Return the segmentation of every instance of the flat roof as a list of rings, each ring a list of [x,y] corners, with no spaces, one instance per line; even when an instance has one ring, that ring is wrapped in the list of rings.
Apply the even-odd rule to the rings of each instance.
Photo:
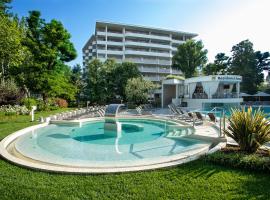
[[[189,78],[185,80],[185,84],[197,82],[208,82],[212,81],[227,82],[241,82],[242,80],[242,76],[236,75],[208,75],[210,76],[205,76],[195,77]]]
[[[163,28],[159,28],[146,26],[140,25],[136,25],[121,23],[110,22],[100,21],[96,21],[96,26],[101,25],[112,25],[116,27],[124,27],[135,28],[139,28],[149,30],[153,30],[167,33],[171,33],[185,35],[193,37],[199,36],[197,35],[199,34],[187,32],[174,30],[167,29]]]

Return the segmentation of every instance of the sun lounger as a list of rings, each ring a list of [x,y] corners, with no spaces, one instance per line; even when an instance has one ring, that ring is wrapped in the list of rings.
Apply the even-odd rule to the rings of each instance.
[[[208,113],[208,116],[210,120],[211,121],[215,123],[218,121],[216,117],[213,113]]]
[[[136,110],[139,115],[152,115],[152,112],[150,111],[146,111],[141,107],[143,106],[140,106],[136,107]]]
[[[199,112],[195,112],[196,116],[198,119],[203,121],[204,119],[201,113]]]

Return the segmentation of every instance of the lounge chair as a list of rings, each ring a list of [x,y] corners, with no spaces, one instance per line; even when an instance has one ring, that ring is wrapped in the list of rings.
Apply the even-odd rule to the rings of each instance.
[[[189,117],[187,111],[186,113],[182,111],[182,113],[179,109],[178,110],[174,104],[171,104],[169,105],[168,106],[170,110],[171,114],[173,114],[174,117],[178,119],[186,121],[191,122],[192,120],[190,116]]]
[[[213,113],[208,113],[208,116],[210,120],[211,121],[215,123],[218,121],[216,117]]]
[[[195,125],[201,125],[203,122],[203,118],[198,118],[197,114],[195,112],[195,116],[194,113],[188,112],[189,117],[192,118],[192,123],[193,121]]]
[[[137,108],[136,106],[136,110],[139,115],[152,115],[152,112],[151,111],[147,111],[143,110],[142,106],[138,106]]]
[[[203,121],[204,119],[201,113],[199,112],[195,112],[196,116],[198,119]]]

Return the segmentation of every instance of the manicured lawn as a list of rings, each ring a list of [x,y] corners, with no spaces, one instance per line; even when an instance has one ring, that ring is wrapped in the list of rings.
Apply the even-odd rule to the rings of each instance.
[[[20,200],[25,199],[29,200],[46,199],[186,199],[264,199],[270,199],[270,174],[265,172],[263,173],[224,167],[207,162],[202,159],[176,167],[172,168],[143,172],[117,174],[103,175],[73,175],[57,174],[34,171],[18,167],[0,159],[0,199],[16,199]],[[21,116],[10,120],[13,122],[1,121],[0,130],[1,137],[34,123],[29,122],[30,116]],[[39,113],[44,116],[52,113]],[[1,115],[1,119],[6,118]]]
[[[29,200],[46,199],[227,199],[261,199],[263,200],[270,199],[270,189],[269,184],[270,178],[270,174],[256,173],[231,169],[206,163],[202,160],[192,162],[174,168],[144,172],[107,175],[69,175],[51,174],[23,169],[0,160],[0,176],[1,174],[0,188],[1,200],[8,199],[25,199]]]
[[[37,122],[39,121],[31,122],[31,116],[29,115],[21,115],[7,116],[0,112],[0,140],[1,140],[6,136],[11,133],[26,127],[29,126],[31,126],[39,123]],[[36,112],[35,115],[35,120],[38,120],[39,116],[46,117],[52,114],[61,112],[62,111],[70,110],[72,108],[67,108],[65,109],[61,109],[52,111],[48,111]]]

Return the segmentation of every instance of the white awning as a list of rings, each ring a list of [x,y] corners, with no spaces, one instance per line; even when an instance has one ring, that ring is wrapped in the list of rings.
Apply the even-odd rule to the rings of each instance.
[[[245,97],[252,96],[252,95],[245,93],[240,93],[239,96],[241,97]]]
[[[269,97],[270,95],[270,94],[263,92],[258,92],[252,96],[263,97]]]

